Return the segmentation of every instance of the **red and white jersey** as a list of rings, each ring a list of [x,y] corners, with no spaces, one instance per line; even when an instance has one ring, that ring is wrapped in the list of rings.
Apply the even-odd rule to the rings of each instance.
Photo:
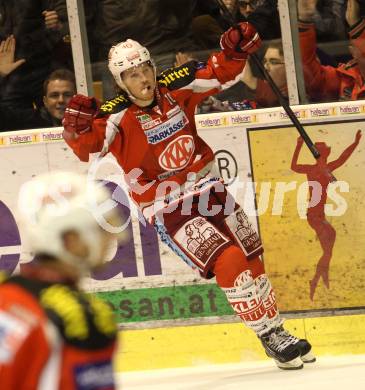
[[[123,94],[102,104],[98,117],[93,122],[92,131],[83,134],[76,139],[66,141],[82,161],[88,161],[90,153],[99,152],[103,154],[111,151],[124,171],[126,180],[130,188],[130,195],[142,209],[154,203],[158,197],[170,190],[160,184],[168,181],[183,185],[187,180],[189,173],[197,173],[200,178],[208,173],[214,159],[214,155],[211,149],[197,134],[194,118],[195,108],[203,99],[232,85],[238,81],[245,65],[245,60],[231,60],[221,52],[212,55],[206,64],[191,61],[177,68],[172,68],[164,72],[158,77],[155,104],[142,108],[134,104]],[[158,193],[163,186],[163,193]],[[136,167],[140,171],[133,171]]]
[[[25,390],[29,389],[46,390],[85,390],[90,389],[115,390],[112,361],[116,346],[116,327],[111,310],[106,303],[96,298],[90,297],[64,284],[52,284],[18,276],[13,276],[0,285],[0,388],[5,390]]]

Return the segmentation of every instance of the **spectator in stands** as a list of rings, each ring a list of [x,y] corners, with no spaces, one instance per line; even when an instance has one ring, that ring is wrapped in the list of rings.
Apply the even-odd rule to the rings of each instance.
[[[104,62],[108,55],[110,47],[123,40],[130,38],[135,40],[148,47],[157,64],[161,69],[172,66],[174,61],[174,54],[179,51],[191,51],[199,49],[195,44],[192,37],[191,26],[194,11],[197,0],[100,0],[95,29],[98,31],[96,38],[98,46],[98,58]]]
[[[365,20],[360,17],[360,6],[357,0],[348,0],[346,11],[346,20],[350,28],[349,32],[350,44],[349,48],[353,58],[352,60],[345,64],[341,64],[337,67],[329,66],[324,66],[320,63],[316,54],[316,32],[313,20],[316,10],[317,0],[298,0],[298,10],[300,35],[300,42],[304,72],[307,74],[306,81],[307,92],[312,99],[324,101],[329,100],[350,100],[363,99],[365,96]]]
[[[202,102],[201,102],[197,108],[197,113],[220,112],[243,110],[256,108],[256,103],[249,99],[253,97],[253,94],[242,81],[239,81],[228,89],[221,92],[214,96],[209,96]],[[182,65],[192,60],[197,60],[191,54],[178,52],[176,55],[174,66],[177,67]]]
[[[249,61],[246,64],[246,65],[240,81],[233,87],[219,94],[212,98],[206,99],[201,107],[201,112],[224,111],[240,110],[256,108],[260,108],[278,106],[279,102],[267,81],[257,77],[253,73]],[[284,96],[287,97],[287,85],[283,51],[281,41],[271,41],[266,49],[263,61],[264,66]]]
[[[103,85],[103,100],[114,98],[116,91],[115,83],[108,70],[105,60],[108,56],[109,48],[121,41],[129,38],[135,40],[148,47],[154,59],[159,72],[174,65],[176,52],[192,52],[200,49],[193,40],[191,25],[197,0],[99,0],[96,10],[94,30],[96,58],[98,62],[93,64],[92,71],[94,80],[101,80]],[[89,4],[87,8],[91,14]]]
[[[15,37],[12,35],[5,39],[0,42],[0,90],[2,90],[3,86],[6,82],[8,76],[24,63],[25,63],[25,59],[14,60],[15,55],[16,41]],[[4,131],[12,129],[15,121],[16,127],[19,117],[16,112],[8,108],[4,108],[0,103],[0,131]],[[30,107],[27,111],[31,112]]]
[[[51,73],[51,74],[45,81],[43,85],[44,94],[43,99],[44,106],[39,110],[41,119],[50,126],[62,126],[62,120],[66,107],[72,96],[76,94],[76,86],[74,74],[67,69],[60,69]]]
[[[286,97],[288,96],[286,74],[283,50],[281,41],[271,41],[266,50],[262,61],[265,68],[283,95]],[[241,80],[252,90],[255,91],[254,99],[257,103],[259,107],[270,107],[279,105],[279,101],[267,81],[254,76],[249,65],[247,66]]]
[[[315,25],[319,42],[325,42],[339,40],[347,40],[347,31],[345,19],[346,5],[346,0],[315,0],[316,4],[312,16],[312,20]],[[307,0],[310,4],[314,0]]]
[[[43,84],[43,105],[39,108],[4,108],[0,105],[0,131],[18,130],[30,128],[36,128],[60,126],[66,106],[71,98],[76,92],[76,87],[74,74],[67,69],[59,69],[50,74]],[[14,37],[11,36],[0,43],[0,83],[2,78],[5,78],[12,72],[22,65],[26,61],[22,59],[14,61],[14,55],[16,42]]]
[[[277,0],[223,0],[227,8],[235,17],[237,21],[242,21],[247,20],[254,25],[260,36],[264,40],[276,39],[281,37],[280,23],[277,5]],[[217,5],[208,9],[209,14],[201,15],[195,17],[192,23],[194,38],[201,48],[213,48],[218,47],[220,35],[229,27],[229,22],[225,19]]]
[[[55,41],[55,45],[52,51],[52,69],[65,68],[72,69],[73,65],[70,34],[69,29],[67,10],[66,1],[52,0],[48,0],[48,10],[42,12],[47,30],[59,32],[54,36],[58,38],[60,34],[63,39]],[[95,36],[95,19],[98,12],[98,4],[99,0],[83,0],[83,3],[87,33],[89,52],[91,61],[96,61]]]
[[[0,41],[6,40],[7,37],[13,35],[16,40],[17,44],[15,55],[15,59],[25,59],[23,65],[18,67],[2,81],[0,95],[0,108],[2,111],[16,109],[32,109],[34,104],[39,105],[42,101],[42,85],[44,80],[50,72],[51,68],[52,52],[55,43],[62,38],[61,32],[50,22],[48,12],[43,11],[52,11],[61,12],[65,5],[65,0],[45,0],[41,1],[27,0],[0,0],[1,19],[0,22]]]

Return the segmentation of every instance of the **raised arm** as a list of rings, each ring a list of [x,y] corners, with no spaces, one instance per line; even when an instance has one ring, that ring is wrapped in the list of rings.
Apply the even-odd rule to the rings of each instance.
[[[12,35],[0,42],[0,78],[8,76],[12,72],[25,62],[25,59],[15,60],[15,54],[16,42],[15,37]]]
[[[64,139],[81,161],[89,161],[89,154],[99,152],[102,150],[105,134],[107,117],[103,117],[99,119],[95,118],[98,112],[99,105],[96,99],[81,95],[75,95],[70,101],[65,111],[63,122],[64,129],[63,136]]]
[[[257,89],[258,83],[258,79],[255,75],[254,77],[249,61],[247,61],[244,68],[241,78],[241,81],[247,85],[247,87],[254,91]]]
[[[325,37],[330,35],[333,40],[345,40],[347,36],[347,29],[346,22],[344,16],[344,0],[332,0],[330,1],[322,1],[321,8],[320,10],[316,9],[313,17],[313,21],[315,24],[318,35],[322,35]]]
[[[339,97],[340,87],[340,80],[336,68],[329,66],[323,66],[318,59],[316,52],[317,47],[315,26],[313,22],[313,18],[316,11],[317,0],[298,0],[299,36],[305,82],[307,92],[310,97],[317,100],[330,99],[336,99]]]
[[[199,78],[206,78],[211,73],[219,82],[223,89],[228,87],[239,81],[243,70],[246,65],[248,56],[256,52],[261,45],[261,40],[254,26],[247,22],[239,23],[237,29],[231,28],[222,34],[220,42],[222,52],[211,56],[208,62],[208,68],[197,72],[197,84],[199,84]]]
[[[362,61],[365,54],[364,39],[365,41],[365,19],[361,17],[360,6],[357,0],[348,0],[347,4],[346,13],[346,18],[347,22],[350,27],[349,36],[350,41],[350,45],[349,49],[355,61]]]
[[[298,163],[298,158],[304,141],[302,137],[298,137],[297,142],[297,144],[295,150],[293,154],[291,165],[291,168],[294,172],[299,173],[307,173],[308,169],[310,166],[311,165],[299,164]]]
[[[239,81],[247,60],[248,55],[255,52],[261,46],[261,41],[259,36],[254,27],[248,22],[238,24],[239,29],[230,28],[222,35],[220,43],[222,51],[211,55],[206,63],[199,63],[192,61],[182,65],[178,68],[168,70],[162,73],[159,78],[159,83],[170,89],[180,89],[189,90],[194,93],[204,93],[209,92],[213,94],[231,86]]]
[[[362,134],[361,130],[358,130],[356,134],[354,142],[344,150],[344,151],[337,159],[333,161],[328,164],[330,171],[333,171],[343,165],[348,159],[352,154],[355,149],[359,143],[361,138]]]

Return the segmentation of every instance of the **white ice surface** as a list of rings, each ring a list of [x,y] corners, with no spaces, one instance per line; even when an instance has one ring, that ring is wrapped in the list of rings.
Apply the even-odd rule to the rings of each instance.
[[[203,366],[197,367],[120,373],[117,377],[120,389],[125,390],[234,390],[238,389],[249,390],[365,390],[365,355],[352,355],[337,357],[318,357],[316,363],[306,364],[302,370],[290,371],[279,370],[272,361],[265,361],[234,364]]]

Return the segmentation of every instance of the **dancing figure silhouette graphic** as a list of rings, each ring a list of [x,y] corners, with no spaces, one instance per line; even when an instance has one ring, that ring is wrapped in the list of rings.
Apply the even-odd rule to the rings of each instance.
[[[316,142],[315,145],[320,153],[320,156],[313,165],[305,164],[298,164],[298,159],[303,143],[303,139],[299,136],[297,143],[292,159],[291,168],[296,173],[306,174],[308,182],[317,182],[322,190],[320,194],[314,190],[313,186],[309,186],[309,201],[307,213],[307,220],[310,226],[315,232],[318,238],[323,252],[317,263],[316,270],[314,276],[310,281],[310,299],[313,300],[316,289],[321,278],[322,278],[325,286],[329,290],[329,267],[333,249],[336,238],[336,231],[332,225],[326,220],[325,211],[325,206],[327,198],[327,192],[328,186],[332,180],[332,172],[343,165],[350,157],[359,143],[362,135],[361,129],[356,134],[354,142],[346,148],[336,160],[328,162],[328,159],[331,152],[331,147],[324,142]]]

